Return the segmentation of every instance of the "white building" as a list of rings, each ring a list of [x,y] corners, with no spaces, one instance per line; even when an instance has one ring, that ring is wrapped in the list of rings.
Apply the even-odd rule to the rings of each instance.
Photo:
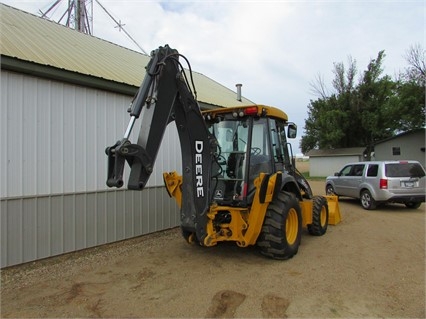
[[[310,168],[310,177],[325,177],[331,175],[340,170],[346,163],[364,161],[365,159],[364,152],[365,154],[365,147],[356,147],[352,148],[341,148],[337,149],[317,150],[311,150],[305,155],[309,156]]]
[[[426,168],[425,147],[425,128],[421,128],[399,134],[393,137],[377,142],[374,147],[374,160],[417,160]]]

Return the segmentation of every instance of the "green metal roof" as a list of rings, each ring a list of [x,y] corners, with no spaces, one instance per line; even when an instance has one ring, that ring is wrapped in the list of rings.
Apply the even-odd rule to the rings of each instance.
[[[145,67],[151,57],[145,55],[90,35],[84,34],[56,23],[0,3],[0,14],[1,40],[0,47],[2,58],[2,68],[4,57],[37,64],[96,78],[139,87],[145,73]],[[253,104],[253,102],[243,97],[241,103],[236,98],[236,93],[204,75],[193,71],[194,80],[198,95],[198,100],[208,104],[228,107],[232,106]]]

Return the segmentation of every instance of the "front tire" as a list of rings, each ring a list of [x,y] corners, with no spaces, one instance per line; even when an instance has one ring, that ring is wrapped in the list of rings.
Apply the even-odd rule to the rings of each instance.
[[[281,259],[283,260],[291,258],[297,254],[301,240],[302,220],[301,209],[298,201],[294,194],[282,191],[278,195],[269,205],[265,217],[263,226],[256,245],[260,248],[260,252],[264,255],[276,259]]]
[[[374,199],[371,194],[368,190],[363,190],[361,194],[361,195],[360,199],[362,207],[367,210],[372,210],[376,209],[377,205],[376,201]]]
[[[312,200],[313,200],[312,220],[312,224],[307,225],[308,232],[312,235],[317,236],[321,236],[325,234],[327,230],[329,217],[329,212],[327,200],[324,196],[314,196]]]

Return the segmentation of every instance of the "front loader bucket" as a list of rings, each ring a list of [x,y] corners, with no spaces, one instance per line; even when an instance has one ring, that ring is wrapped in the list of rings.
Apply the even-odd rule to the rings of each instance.
[[[341,222],[342,218],[341,217],[340,209],[338,200],[338,196],[332,195],[328,196],[325,196],[327,200],[329,213],[329,217],[328,224],[333,225],[335,225]]]

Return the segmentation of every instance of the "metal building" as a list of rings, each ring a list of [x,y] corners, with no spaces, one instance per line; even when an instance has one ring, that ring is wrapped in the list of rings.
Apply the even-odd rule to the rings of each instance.
[[[309,156],[310,168],[310,177],[324,177],[332,175],[344,165],[350,162],[356,162],[364,160],[365,147],[355,147],[353,148],[346,148],[318,150],[315,149],[308,152],[306,155]]]
[[[426,136],[426,128],[420,128],[398,134],[399,135],[379,141],[374,146],[374,160],[415,160],[420,162],[426,168],[425,146]]]
[[[9,266],[125,239],[177,226],[179,222],[178,208],[168,196],[163,185],[162,171],[181,170],[180,149],[175,127],[171,125],[165,135],[152,176],[146,189],[141,192],[106,189],[106,164],[105,147],[122,137],[128,121],[126,110],[144,75],[144,69],[149,57],[2,4],[0,4],[1,44],[1,156],[1,267]],[[236,93],[201,74],[193,73],[201,108],[222,107],[253,104],[244,97],[238,102]]]

